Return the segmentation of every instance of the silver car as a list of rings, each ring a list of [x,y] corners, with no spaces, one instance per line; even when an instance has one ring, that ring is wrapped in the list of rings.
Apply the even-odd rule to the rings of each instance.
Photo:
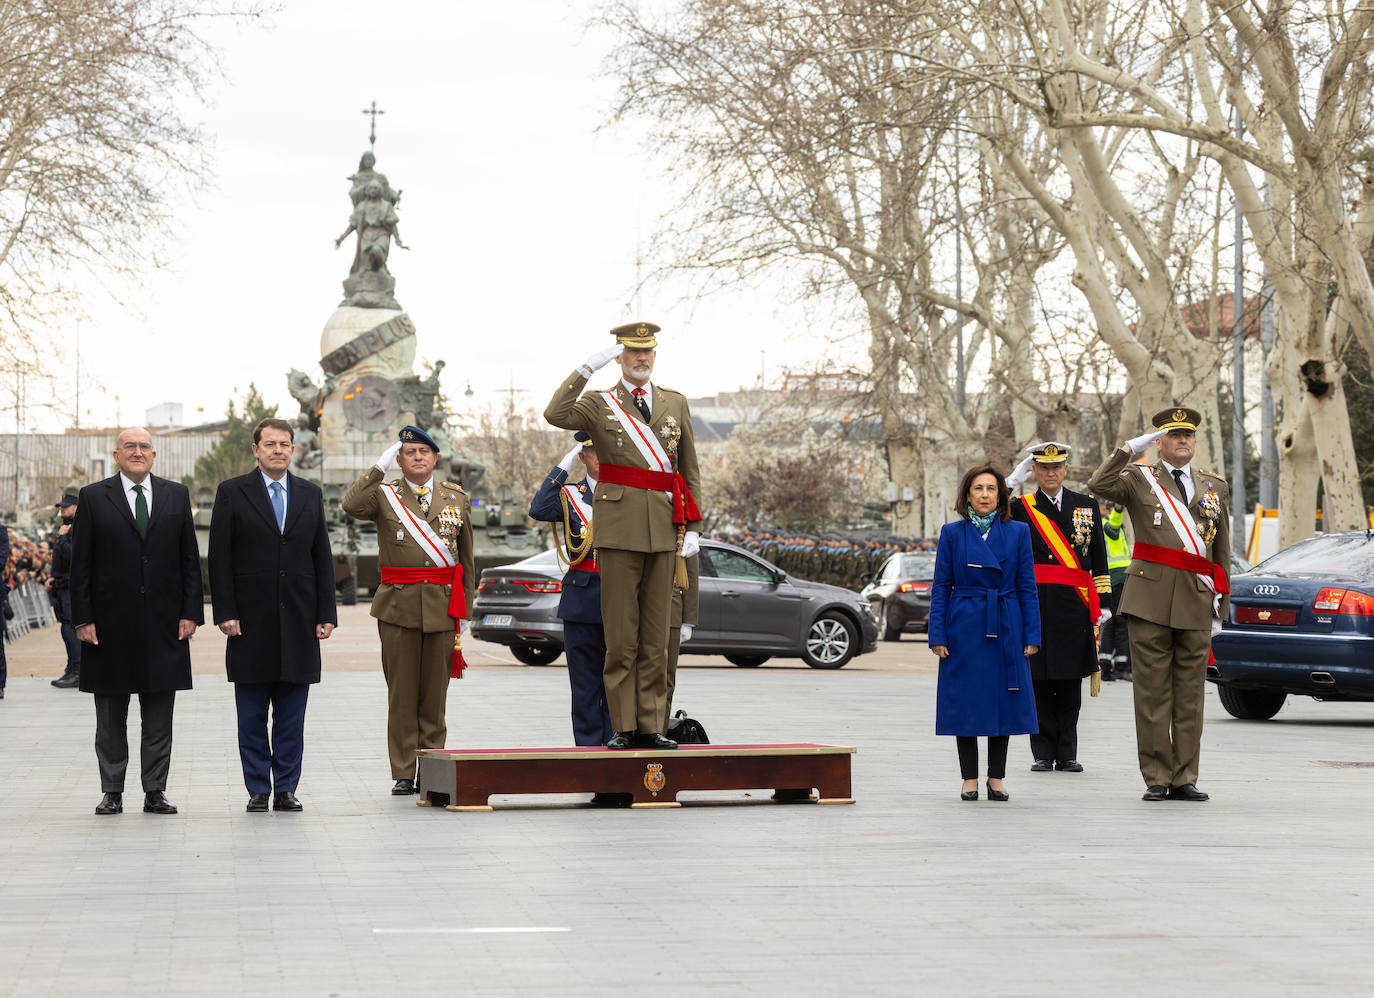
[[[706,540],[701,541],[698,623],[681,653],[722,655],[740,667],[758,666],[772,657],[800,657],[812,668],[839,669],[853,657],[877,649],[877,628],[868,601],[848,589],[793,578],[760,557],[732,545]],[[556,616],[563,572],[554,551],[548,551],[516,563],[483,570],[471,617],[474,638],[509,645],[517,660],[530,665],[551,664],[562,651],[562,623]]]

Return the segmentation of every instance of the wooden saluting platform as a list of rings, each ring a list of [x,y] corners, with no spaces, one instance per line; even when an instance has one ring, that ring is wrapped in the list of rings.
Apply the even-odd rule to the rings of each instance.
[[[743,745],[684,745],[672,750],[610,750],[600,747],[497,749],[422,749],[418,766],[420,806],[442,806],[451,811],[491,811],[490,795],[564,793],[629,794],[636,808],[679,807],[678,791],[772,789],[777,802],[851,803],[851,756],[857,751],[852,747],[810,744]]]

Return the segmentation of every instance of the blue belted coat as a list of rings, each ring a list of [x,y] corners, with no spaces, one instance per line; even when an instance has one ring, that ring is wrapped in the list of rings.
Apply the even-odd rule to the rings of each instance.
[[[1023,653],[1024,645],[1041,645],[1040,619],[1028,525],[1015,521],[995,521],[985,541],[974,524],[962,519],[944,525],[939,536],[929,612],[928,644],[948,646],[950,654],[939,663],[936,709],[936,734],[966,736],[996,736],[1034,733],[1038,730],[1029,663]]]

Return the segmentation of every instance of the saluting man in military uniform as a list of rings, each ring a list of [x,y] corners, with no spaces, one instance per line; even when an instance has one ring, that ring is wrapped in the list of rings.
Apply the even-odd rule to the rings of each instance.
[[[606,745],[612,749],[677,747],[665,734],[667,703],[667,654],[671,599],[675,579],[686,587],[684,559],[697,552],[700,515],[694,498],[699,481],[690,412],[684,395],[651,383],[659,326],[641,321],[612,329],[616,344],[591,356],[561,383],[543,414],[551,425],[589,433],[600,462],[601,476],[594,493],[593,506],[607,652],[603,677],[615,734]],[[614,358],[621,366],[621,377],[609,389],[581,394],[590,376]]]
[[[388,750],[395,794],[413,794],[416,762],[420,748],[444,748],[446,737],[446,703],[449,680],[463,671],[458,629],[472,604],[477,580],[474,565],[470,498],[455,481],[435,482],[433,474],[440,450],[431,437],[416,426],[401,428],[399,438],[347,492],[341,506],[351,516],[376,523],[381,581],[371,603],[371,615],[378,620],[383,670],[388,689]],[[399,479],[381,481],[395,460],[403,473]]]
[[[1089,496],[1063,488],[1071,447],[1051,440],[1036,445],[1008,479],[1009,486],[1019,485],[1028,470],[1032,473],[1038,489],[1010,503],[1012,516],[1029,525],[1043,634],[1047,637],[1030,661],[1039,732],[1031,735],[1032,771],[1084,771],[1077,759],[1077,727],[1082,697],[1082,680],[1097,671],[1096,626],[1110,617],[1110,586],[1102,525],[1096,502]]]
[[[1203,801],[1209,796],[1196,788],[1203,721],[1205,674],[1212,639],[1229,613],[1229,487],[1222,477],[1192,466],[1199,412],[1176,405],[1153,416],[1155,431],[1132,439],[1107,459],[1088,484],[1095,494],[1125,505],[1136,537],[1119,610],[1128,619],[1139,764],[1147,788],[1143,799]],[[1160,460],[1151,468],[1131,463],[1155,442]]]

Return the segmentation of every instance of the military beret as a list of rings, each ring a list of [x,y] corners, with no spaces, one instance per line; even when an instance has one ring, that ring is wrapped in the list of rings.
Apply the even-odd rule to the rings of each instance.
[[[406,425],[398,432],[398,439],[403,443],[416,443],[423,444],[431,448],[438,455],[440,448],[430,436],[421,428],[411,425]]]

